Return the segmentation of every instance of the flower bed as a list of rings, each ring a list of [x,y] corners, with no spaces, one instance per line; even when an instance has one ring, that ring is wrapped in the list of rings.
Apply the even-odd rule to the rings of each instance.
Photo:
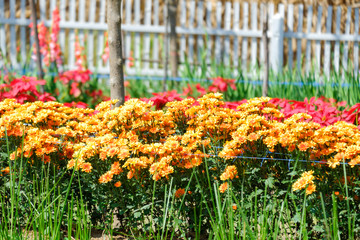
[[[5,137],[5,128],[8,136],[21,138],[24,133],[24,156],[30,159],[35,158],[50,162],[54,161],[53,156],[67,161],[68,168],[76,167],[90,174],[92,167],[92,162],[109,160],[122,163],[107,173],[99,181],[103,183],[111,181],[112,177],[127,170],[128,179],[148,171],[155,181],[174,173],[174,167],[181,169],[189,169],[201,165],[205,157],[212,152],[215,145],[223,147],[218,156],[225,159],[245,155],[256,156],[267,151],[291,153],[298,150],[310,160],[321,160],[324,165],[334,168],[344,160],[353,167],[360,162],[358,141],[359,132],[356,126],[342,121],[323,127],[317,123],[311,121],[311,116],[305,113],[296,113],[283,120],[285,115],[277,109],[270,98],[253,99],[237,107],[237,110],[222,107],[225,103],[221,101],[221,94],[208,94],[196,101],[191,99],[167,103],[164,111],[151,110],[152,104],[133,99],[127,101],[122,107],[110,111],[110,104],[114,102],[103,102],[95,110],[89,109],[70,108],[55,102],[39,102],[20,104],[8,99],[1,103],[1,137]],[[11,160],[22,155],[21,147],[11,154]]]
[[[325,126],[311,121],[311,116],[305,113],[297,113],[287,118],[272,102],[277,100],[266,98],[251,99],[238,106],[236,110],[224,107],[225,103],[221,101],[221,94],[213,93],[202,96],[196,101],[192,99],[168,102],[162,110],[153,110],[152,102],[146,102],[135,99],[129,99],[124,106],[111,110],[110,106],[116,101],[103,102],[94,109],[72,108],[56,102],[38,102],[19,104],[15,100],[7,99],[0,103],[0,137],[9,139],[12,160],[24,158],[32,171],[36,171],[40,163],[49,163],[70,179],[72,169],[76,170],[84,185],[81,191],[92,215],[93,222],[99,221],[98,213],[108,209],[111,213],[116,205],[119,219],[130,220],[135,224],[138,219],[131,215],[135,209],[141,207],[152,198],[150,190],[156,181],[160,192],[166,191],[166,185],[170,182],[176,186],[175,199],[184,197],[189,206],[204,198],[204,193],[190,183],[194,176],[205,183],[214,184],[224,194],[229,191],[241,194],[254,192],[254,187],[259,187],[266,182],[271,181],[274,194],[281,198],[281,191],[287,191],[290,186],[301,195],[302,188],[315,202],[322,193],[327,200],[333,192],[337,192],[339,199],[344,199],[344,184],[343,169],[339,164],[344,163],[348,165],[346,183],[350,186],[348,196],[355,202],[359,200],[358,185],[360,154],[360,132],[355,125],[341,121]],[[0,166],[3,170],[2,181],[7,181],[9,170],[6,161],[2,161]],[[251,188],[244,188],[244,179],[252,181]],[[76,194],[79,189],[73,187]],[[155,198],[162,198],[161,194]],[[292,178],[298,176],[297,180]]]

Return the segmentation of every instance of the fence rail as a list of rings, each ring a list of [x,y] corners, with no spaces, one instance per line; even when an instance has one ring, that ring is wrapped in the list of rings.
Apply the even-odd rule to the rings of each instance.
[[[356,75],[359,69],[359,9],[349,7],[345,10],[338,7],[318,7],[298,5],[268,4],[229,2],[225,4],[190,0],[179,0],[178,17],[176,30],[178,34],[180,63],[188,62],[195,65],[204,59],[209,65],[213,59],[218,64],[223,64],[249,73],[253,68],[262,64],[265,58],[264,47],[261,40],[265,8],[269,15],[270,22],[267,34],[270,39],[270,63],[273,70],[280,71],[285,67],[308,73],[314,68],[320,73],[329,75],[331,70],[346,72],[350,64]],[[64,53],[65,68],[73,68],[75,63],[75,38],[77,34],[81,42],[86,43],[89,69],[104,74],[109,72],[108,63],[101,62],[101,57],[105,45],[106,19],[106,0],[75,0],[71,1],[61,0],[37,0],[40,7],[39,21],[43,21],[46,26],[50,27],[51,21],[50,13],[55,7],[59,8],[61,20],[59,41]],[[125,69],[128,74],[163,75],[164,50],[165,19],[159,19],[160,11],[167,11],[165,4],[160,10],[159,0],[124,0],[123,7],[124,54],[126,58],[134,58],[134,65]],[[20,67],[31,48],[32,40],[29,33],[30,16],[25,13],[29,10],[25,0],[0,0],[0,51],[10,60],[14,67]]]

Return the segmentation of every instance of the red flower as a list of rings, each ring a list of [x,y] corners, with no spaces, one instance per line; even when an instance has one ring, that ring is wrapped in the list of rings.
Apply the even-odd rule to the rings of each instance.
[[[188,87],[183,88],[183,95],[186,96],[192,96],[193,91],[190,85],[191,84],[187,84]]]
[[[354,105],[347,111],[344,111],[341,117],[346,121],[350,123],[353,123],[358,125],[359,123],[360,107],[360,103],[358,103]]]
[[[199,84],[195,84],[197,85],[195,86],[197,90],[200,94],[200,96],[202,96],[206,94],[207,92],[205,88],[201,87],[202,86],[198,83]]]
[[[75,82],[74,81],[71,85],[70,94],[74,96],[75,98],[80,96],[81,92],[79,88],[78,89],[79,83]]]
[[[8,87],[8,84],[0,84],[0,89],[3,89]]]
[[[10,87],[12,88],[12,93],[14,96],[18,94],[20,92],[25,92],[29,91],[33,92],[37,92],[36,86],[39,84],[40,85],[45,85],[47,81],[43,80],[36,80],[36,77],[32,77],[22,76],[21,78],[15,79],[10,83]]]
[[[127,63],[128,67],[130,67],[134,66],[134,64],[133,51],[130,51],[130,57],[129,55]]]
[[[71,81],[79,82],[84,83],[88,82],[90,79],[90,75],[93,73],[89,70],[85,70],[78,69],[74,70],[71,70],[63,72],[59,77],[59,80],[65,84],[67,84]]]
[[[43,94],[39,96],[38,95],[38,100],[41,101],[45,102],[50,101],[56,101],[56,98],[50,95],[50,93],[47,93],[47,92]]]
[[[105,47],[103,53],[101,57],[102,57],[104,63],[106,63],[109,58],[109,48],[108,37],[108,33],[106,32],[104,33],[105,39]]]
[[[171,91],[160,93],[153,93],[154,97],[150,98],[149,100],[154,102],[154,106],[155,105],[157,110],[161,109],[165,106],[167,102],[176,101],[180,101],[183,99],[179,96],[181,95],[177,93],[175,89]]]
[[[70,107],[81,108],[87,108],[88,106],[86,103],[82,102],[74,102],[74,101],[70,103],[64,103],[64,106]]]
[[[101,97],[103,94],[103,92],[100,88],[99,90],[95,90],[90,93],[89,95],[93,98]]]
[[[226,92],[229,86],[234,90],[236,90],[235,81],[235,79],[225,79],[221,77],[217,77],[213,79],[213,83],[212,84],[209,88],[209,91],[214,92]]]
[[[232,102],[225,102],[225,104],[221,107],[232,109],[237,111],[237,107],[242,104],[247,102],[247,101],[245,98],[244,100]]]
[[[17,102],[23,104],[25,102],[32,102],[36,101],[36,98],[33,96],[29,94],[21,93],[22,94],[18,94],[13,98],[16,98]]]
[[[309,101],[306,97],[303,102],[299,101],[280,99],[275,98],[270,100],[270,102],[280,107],[280,111],[285,114],[285,118],[289,117],[296,113],[306,113],[313,117],[307,121],[318,122],[322,126],[327,126],[332,124],[338,121],[345,121],[350,123],[354,123],[356,118],[356,114],[360,112],[360,108],[358,111],[354,111],[360,107],[360,104],[354,106],[348,110],[341,111],[337,108],[346,106],[346,101],[338,102],[334,99],[328,99],[324,97],[321,97],[317,99],[313,96]]]

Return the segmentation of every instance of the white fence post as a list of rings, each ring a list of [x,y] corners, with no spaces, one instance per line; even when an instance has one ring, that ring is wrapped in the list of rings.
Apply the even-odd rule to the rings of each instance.
[[[278,13],[278,14],[273,15],[270,21],[270,33],[271,38],[270,43],[270,68],[276,73],[278,73],[282,71],[283,59],[283,52],[284,44],[283,46],[284,34],[284,20],[282,15]]]

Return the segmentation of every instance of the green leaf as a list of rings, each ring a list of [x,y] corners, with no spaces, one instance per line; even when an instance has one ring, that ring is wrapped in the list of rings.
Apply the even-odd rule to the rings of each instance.
[[[292,219],[291,221],[295,223],[300,223],[301,221],[301,217],[299,213],[297,213]]]
[[[274,178],[272,177],[270,177],[266,179],[265,182],[265,183],[268,187],[273,188],[274,186]]]
[[[140,218],[141,217],[141,213],[139,212],[134,212],[134,218]]]
[[[316,224],[313,228],[314,231],[320,232],[324,232],[324,230],[323,226],[317,225]]]
[[[287,191],[283,190],[282,190],[277,194],[279,195],[283,195],[287,193]]]

